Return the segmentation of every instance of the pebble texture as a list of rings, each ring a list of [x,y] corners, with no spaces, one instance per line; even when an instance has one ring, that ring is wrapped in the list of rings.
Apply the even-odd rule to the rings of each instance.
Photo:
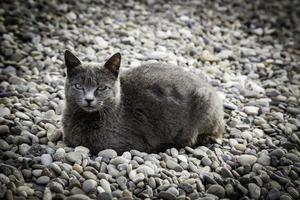
[[[300,108],[299,104],[300,92],[300,28],[300,2],[296,0],[276,1],[222,0],[160,1],[149,0],[137,1],[98,1],[94,0],[74,1],[60,1],[38,0],[33,1],[3,0],[0,4],[0,155],[0,199],[158,199],[296,199],[300,199]],[[222,143],[179,149],[172,148],[157,154],[149,154],[132,150],[119,155],[112,149],[102,151],[92,156],[89,149],[85,147],[68,148],[62,143],[61,116],[64,105],[64,82],[63,53],[66,48],[75,51],[81,60],[102,62],[116,51],[122,53],[122,69],[136,67],[143,63],[158,61],[172,63],[186,68],[197,74],[205,72],[207,78],[220,92],[224,98],[226,129]]]

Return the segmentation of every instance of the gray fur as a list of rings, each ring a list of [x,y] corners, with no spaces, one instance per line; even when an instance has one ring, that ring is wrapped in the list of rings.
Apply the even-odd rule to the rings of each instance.
[[[68,59],[75,59],[67,52],[65,56],[68,74],[65,86],[66,104],[63,117],[64,141],[68,146],[86,146],[94,153],[107,148],[112,148],[119,152],[123,152],[132,149],[148,152],[155,152],[164,150],[170,147],[181,147],[194,145],[203,139],[210,138],[214,140],[221,139],[224,130],[222,102],[213,87],[197,76],[178,67],[159,63],[139,66],[119,74],[120,56],[116,54],[106,62],[105,66],[91,66],[85,63],[73,62],[75,66],[69,65]],[[92,100],[90,108],[86,108],[86,96]],[[84,89],[74,87],[76,83],[81,85]],[[104,90],[102,85],[106,85],[108,89]],[[101,90],[96,90],[99,86]]]

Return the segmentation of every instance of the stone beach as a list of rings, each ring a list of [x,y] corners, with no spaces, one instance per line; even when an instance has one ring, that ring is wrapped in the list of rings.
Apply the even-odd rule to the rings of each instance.
[[[30,1],[4,0],[0,2],[0,40],[1,44],[0,65],[0,199],[68,199],[72,200],[81,199],[157,199],[178,200],[257,199],[282,200],[300,199],[300,1],[294,0],[279,1],[219,0],[164,1],[160,0],[126,1],[83,0],[79,1],[34,0]],[[198,75],[203,73],[224,99],[224,106],[226,129],[222,143],[178,149],[171,148],[157,154],[141,152],[133,149],[120,155],[113,149],[104,150],[93,156],[87,147],[80,146],[75,148],[66,147],[62,141],[61,117],[64,106],[64,88],[65,70],[63,62],[63,52],[68,48],[84,61],[102,62],[114,53],[120,52],[122,56],[122,69],[137,67],[142,63],[161,62],[176,64]]]

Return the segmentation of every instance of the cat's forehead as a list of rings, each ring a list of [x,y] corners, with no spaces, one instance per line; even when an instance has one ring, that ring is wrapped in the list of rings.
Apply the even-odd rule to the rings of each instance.
[[[101,68],[99,69],[103,68],[103,67],[105,63],[93,62],[83,62],[82,65],[82,67],[90,69],[98,69]]]
[[[112,73],[110,71],[103,67],[104,66],[100,63],[82,63],[82,65],[75,68],[72,74],[68,77],[70,81],[81,82],[82,84],[89,85],[94,86],[92,85],[97,85],[100,83],[106,82],[107,83],[114,82],[114,77]]]

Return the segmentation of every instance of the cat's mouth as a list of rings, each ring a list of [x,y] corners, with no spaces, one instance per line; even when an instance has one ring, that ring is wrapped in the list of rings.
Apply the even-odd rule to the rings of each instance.
[[[86,105],[88,106],[84,106],[83,109],[87,112],[96,112],[97,111],[97,107],[92,106],[90,105]]]

